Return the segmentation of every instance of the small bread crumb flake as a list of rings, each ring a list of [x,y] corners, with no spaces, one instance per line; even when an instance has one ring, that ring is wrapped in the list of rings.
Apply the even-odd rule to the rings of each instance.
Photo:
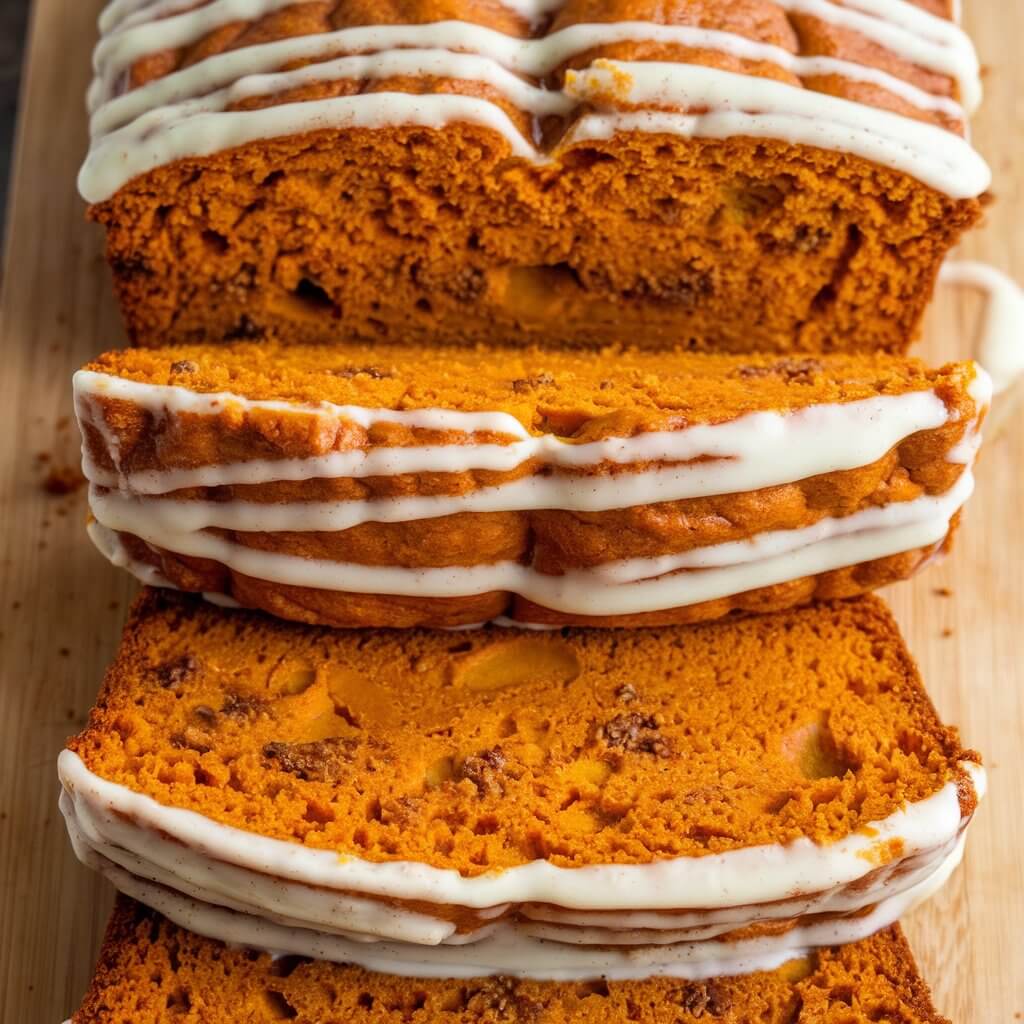
[[[628,102],[634,86],[634,78],[613,61],[600,57],[592,63],[586,71],[580,72],[570,69],[566,71],[564,89],[568,95],[578,100],[598,105],[613,105]]]
[[[895,837],[872,845],[858,854],[859,857],[878,867],[884,866],[903,858],[905,846],[903,838]]]
[[[77,467],[69,466],[54,466],[42,480],[42,488],[47,494],[55,496],[66,496],[77,492],[86,482],[85,478]]]

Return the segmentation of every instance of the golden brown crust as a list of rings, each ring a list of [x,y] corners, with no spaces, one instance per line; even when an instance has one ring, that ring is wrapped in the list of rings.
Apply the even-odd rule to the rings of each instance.
[[[859,944],[818,952],[772,972],[693,983],[664,979],[631,982],[537,983],[498,978],[463,981],[404,979],[293,957],[275,961],[195,936],[122,896],[115,909],[90,989],[72,1024],[161,1024],[178,1011],[199,1013],[204,1024],[233,1024],[241,1019],[262,1024],[293,1018],[301,1024],[333,1024],[357,1020],[370,1024],[562,1024],[614,1024],[628,1019],[639,1024],[746,1024],[754,1020],[767,1024],[864,1024],[880,1020],[898,1020],[903,1024],[950,1024],[935,1009],[904,938],[897,925]]]
[[[646,863],[661,857],[693,856],[808,836],[827,843],[929,795],[965,774],[959,762],[967,757],[954,730],[941,726],[886,606],[874,599],[824,603],[800,611],[694,628],[612,631],[347,632],[298,626],[248,613],[223,611],[186,597],[151,590],[137,604],[87,730],[69,743],[92,771],[168,804],[192,809],[230,826],[374,860],[415,860],[470,875],[544,858],[564,868],[594,863]]]

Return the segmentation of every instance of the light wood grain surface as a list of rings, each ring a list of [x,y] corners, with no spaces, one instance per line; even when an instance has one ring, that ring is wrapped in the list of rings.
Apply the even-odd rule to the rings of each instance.
[[[94,553],[83,532],[84,494],[53,495],[44,486],[49,476],[77,463],[77,437],[71,422],[70,375],[80,363],[122,337],[100,253],[100,231],[85,223],[73,180],[86,143],[83,98],[99,0],[37,0],[32,23],[0,301],[0,909],[0,1020],[6,1024],[59,1024],[74,1009],[87,984],[112,894],[72,858],[56,806],[55,758],[65,739],[83,723],[135,587]],[[960,724],[967,743],[985,752],[992,789],[974,827],[964,867],[940,895],[906,920],[907,929],[939,1008],[959,1024],[1007,1024],[1024,1019],[1024,558],[1024,419],[1018,412],[1000,439],[984,451],[979,486],[955,552],[946,563],[889,595],[942,715]],[[986,105],[975,123],[976,141],[993,165],[998,203],[964,250],[1024,277],[1024,66],[1018,47],[1024,36],[1024,2],[966,0],[966,19],[988,68]],[[942,294],[931,316],[924,352],[935,360],[966,352],[978,309],[972,298]]]

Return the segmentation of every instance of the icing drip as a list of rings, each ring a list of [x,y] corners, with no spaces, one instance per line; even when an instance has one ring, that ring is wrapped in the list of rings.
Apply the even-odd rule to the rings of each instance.
[[[1010,389],[1024,372],[1024,291],[1009,277],[992,266],[975,261],[956,261],[945,263],[940,272],[940,281],[947,284],[970,287],[983,291],[987,299],[981,336],[978,347],[978,359],[992,377],[994,395]]]
[[[101,14],[98,22],[101,33],[105,35],[160,18],[186,13],[191,8],[196,6],[196,0],[111,0]],[[532,22],[560,8],[565,0],[502,0],[502,4]],[[245,11],[248,18],[258,18],[284,6],[294,5],[298,0],[258,0],[254,3],[243,0],[244,6],[237,5],[232,9]],[[215,13],[214,18],[220,24],[224,24],[221,14]],[[233,20],[228,12],[228,21]]]
[[[643,106],[672,106],[708,109],[706,114],[686,115],[663,111],[616,114],[586,114],[571,132],[566,145],[590,138],[606,138],[619,131],[662,132],[700,138],[726,138],[738,135],[779,139],[862,156],[878,164],[905,172],[956,199],[979,195],[990,184],[990,172],[981,157],[962,139],[932,125],[833,96],[823,103],[821,94],[774,81],[700,66],[658,62],[618,62],[598,60],[588,70],[566,73],[566,92],[581,100],[592,99],[598,103],[607,96]]]
[[[92,512],[106,528],[132,534],[151,545],[177,554],[210,559],[247,576],[279,584],[343,592],[435,597],[467,596],[506,590],[552,610],[575,615],[627,615],[692,605],[940,543],[949,531],[950,520],[970,494],[974,483],[968,471],[947,495],[867,509],[843,518],[822,520],[808,528],[755,535],[753,539],[699,548],[683,554],[608,563],[593,569],[568,571],[556,577],[513,562],[423,569],[343,563],[254,549],[199,530],[188,534],[175,528],[173,507],[159,523],[143,503],[92,494]],[[185,511],[189,503],[173,503]]]
[[[853,30],[907,61],[954,79],[970,111],[977,107],[981,97],[980,67],[971,41],[957,24],[926,12],[907,0],[860,0],[854,3],[837,4],[834,0],[777,0],[779,6],[788,12],[803,14]],[[109,82],[115,80],[140,58],[177,47],[193,45],[210,32],[234,21],[252,21],[294,4],[296,0],[216,0],[184,11],[182,0],[165,0],[142,7],[131,0],[115,0],[99,20],[103,35],[93,59],[99,76]],[[561,5],[561,0],[519,0],[506,4],[533,21]]]
[[[242,500],[206,501],[198,499],[154,498],[91,486],[89,506],[99,521],[132,532],[142,522],[163,534],[183,534],[214,528],[246,532],[331,532],[350,529],[370,522],[389,523],[417,521],[468,512],[479,513],[506,512],[553,508],[565,511],[602,511],[606,488],[588,478],[571,477],[563,488],[549,486],[551,477],[539,475],[508,484],[481,489],[462,495],[387,498],[343,501],[251,502]],[[929,497],[853,512],[839,519],[826,519],[800,530],[779,531],[779,536],[800,534],[796,546],[842,532],[852,532],[900,523],[917,522],[953,512],[970,497],[970,474],[965,474],[954,488],[941,497]],[[608,499],[633,500],[637,505],[651,504],[645,486],[675,481],[676,476],[666,471],[613,476],[608,482]],[[951,452],[957,462],[972,463],[980,440],[979,434],[973,433]],[[623,482],[629,482],[630,497],[621,495]],[[647,572],[634,578],[654,575]]]
[[[546,76],[574,55],[618,41],[648,40],[714,50],[743,59],[770,61],[798,76],[835,75],[879,86],[924,110],[939,110],[960,122],[965,112],[947,96],[931,94],[882,70],[828,57],[801,57],[729,32],[640,22],[574,25],[542,38],[516,39],[483,27],[454,21],[423,25],[370,26],[277,41],[216,55],[121,96],[115,95],[126,71],[141,57],[194,43],[221,25],[256,18],[292,4],[295,0],[217,0],[182,12],[179,0],[140,6],[130,0],[117,0],[100,21],[105,34],[95,53],[96,77],[90,90],[93,145],[79,178],[81,193],[91,202],[103,201],[136,176],[182,158],[207,156],[255,140],[323,129],[412,125],[437,129],[462,120],[501,134],[515,155],[532,161],[545,158],[498,107],[486,99],[448,94],[373,93],[248,111],[228,110],[232,102],[326,79],[433,75],[487,82],[521,110],[534,116],[570,114],[581,95],[570,90],[536,89],[517,75]],[[706,138],[750,135],[848,152],[904,172],[957,198],[978,195],[988,187],[989,170],[965,140],[934,125],[791,85],[706,67],[672,64],[674,103],[681,108],[707,107],[701,116],[660,112],[645,119],[629,114],[586,115],[562,144],[569,145],[626,131],[654,131]],[[784,0],[783,8],[853,29],[902,58],[955,79],[969,110],[980,98],[977,59],[968,39],[957,26],[901,0],[838,5],[831,0]],[[344,57],[282,73],[279,69],[356,51],[373,56]],[[537,16],[551,6],[544,0],[515,5]]]
[[[720,938],[735,930],[770,921],[786,922],[809,914],[852,914],[874,903],[903,895],[931,877],[956,848],[959,838],[916,859],[912,866],[899,861],[887,865],[866,887],[857,886],[761,905],[674,914],[630,911],[585,915],[546,906],[539,917],[531,909],[504,905],[479,912],[470,932],[458,934],[452,922],[375,899],[328,893],[301,884],[274,879],[268,885],[241,869],[211,862],[200,854],[181,852],[168,868],[167,851],[161,847],[158,860],[149,860],[119,845],[110,835],[110,822],[98,824],[88,813],[81,815],[67,794],[62,794],[61,806],[74,845],[87,857],[94,853],[133,874],[193,898],[282,923],[295,924],[361,943],[393,942],[417,946],[456,946],[487,944],[498,930],[578,946],[664,946]],[[594,927],[589,918],[599,916],[603,925]],[[650,924],[636,925],[639,918]]]
[[[116,567],[124,569],[134,576],[144,585],[175,590],[179,589],[152,565],[138,560],[132,557],[117,534],[95,521],[90,521],[86,527],[88,536],[98,550]],[[202,594],[203,598],[212,604],[226,608],[241,608],[240,604],[227,595],[207,592]]]
[[[543,155],[518,130],[504,111],[489,101],[463,95],[421,95],[381,92],[333,99],[286,104],[250,111],[210,109],[209,104],[226,102],[223,94],[152,112],[94,145],[79,176],[79,188],[87,202],[102,202],[135,177],[184,158],[209,156],[258,140],[321,130],[410,126],[438,129],[460,121],[492,130],[505,139],[513,156],[540,161]],[[825,95],[806,92],[780,83],[771,95],[785,98],[784,108],[814,109],[812,114],[771,110],[759,115],[727,110],[698,115],[664,112],[589,114],[579,120],[562,143],[566,147],[627,132],[665,133],[690,138],[728,138],[738,135],[772,139],[850,153],[910,175],[954,198],[971,198],[987,190],[992,177],[986,164],[965,140],[934,126]],[[757,95],[767,80],[697,66],[673,65],[680,97],[688,90],[683,77],[701,78],[724,96],[731,90],[729,79],[740,85],[754,80]]]
[[[155,566],[133,559],[124,546],[117,534],[97,522],[91,521],[86,526],[88,536],[96,547],[113,566],[127,570],[144,585],[163,588],[177,589]]]
[[[957,836],[963,825],[957,783],[949,782],[931,796],[824,847],[804,838],[783,846],[762,846],[697,857],[660,860],[644,865],[604,865],[562,869],[542,860],[473,877],[415,862],[373,862],[237,830],[185,809],[163,806],[153,799],[93,774],[76,753],[66,750],[59,755],[58,772],[79,818],[89,813],[96,827],[115,828],[117,843],[144,857],[161,856],[159,844],[174,845],[163,836],[187,838],[187,847],[217,861],[281,879],[352,893],[479,909],[516,902],[549,903],[561,907],[594,910],[676,909],[682,907],[714,909],[764,903],[848,885],[877,870],[872,851],[884,849],[894,840],[902,840],[904,858],[941,848]],[[980,800],[985,788],[985,770],[972,762],[961,762]]]
[[[819,948],[859,941],[887,927],[942,888],[961,860],[963,845],[959,842],[936,872],[907,892],[882,900],[867,914],[804,923],[775,936],[733,941],[688,941],[667,946],[607,947],[575,947],[538,938],[510,928],[498,928],[493,935],[471,945],[426,947],[395,943],[368,944],[187,898],[170,889],[135,876],[90,849],[75,848],[84,863],[102,873],[117,889],[156,910],[175,923],[205,937],[270,952],[276,956],[297,955],[361,966],[369,970],[410,977],[447,977],[468,978],[497,975],[556,982],[602,979],[618,981],[662,976],[693,980],[771,970]]]

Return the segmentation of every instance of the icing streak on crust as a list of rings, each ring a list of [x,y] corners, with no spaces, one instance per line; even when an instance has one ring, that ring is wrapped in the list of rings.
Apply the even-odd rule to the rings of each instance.
[[[315,368],[320,350],[292,348],[276,363],[274,352],[248,358],[251,347],[111,355],[75,379],[96,543],[107,556],[152,583],[158,578],[185,589],[220,593],[289,618],[335,625],[465,625],[500,616],[515,595],[532,623],[666,614],[669,622],[718,617],[733,608],[787,607],[815,596],[850,596],[914,572],[942,547],[973,487],[970,468],[987,399],[987,379],[967,363],[931,373],[908,361],[833,357],[807,361],[620,354],[615,382],[604,379],[603,358],[485,353],[415,356],[381,347],[372,354],[387,370],[364,365],[359,349],[333,352],[354,369]],[[239,392],[256,387],[261,399],[224,391],[225,375]],[[416,408],[424,400],[459,408]]]
[[[984,293],[987,299],[977,357],[992,378],[994,394],[998,395],[1011,390],[1024,373],[1024,293],[1018,284],[1004,273],[989,265],[972,261],[956,261],[945,263],[940,274],[940,281],[952,285],[976,289]]]
[[[959,134],[980,95],[977,57],[959,27],[904,0],[839,5],[831,0],[739,0],[733,4],[689,5],[666,16],[640,0],[603,4],[572,0],[549,12],[545,3],[506,8],[490,0],[464,0],[441,6],[354,2],[297,4],[286,0],[215,0],[195,6],[160,0],[148,5],[116,3],[105,13],[91,96],[93,147],[79,183],[90,202],[105,200],[133,177],[186,156],[204,156],[252,141],[324,128],[440,126],[463,120],[504,135],[514,155],[535,161],[580,141],[621,131],[664,132],[692,137],[751,135],[848,152],[907,173],[954,197],[977,196],[988,186],[988,169]],[[593,70],[611,67],[621,83],[637,75],[657,79],[653,87],[610,92],[589,79]],[[664,113],[646,121],[621,115],[635,109]],[[753,91],[742,81],[751,76],[765,83]],[[271,112],[281,104],[291,111],[284,119]]]

